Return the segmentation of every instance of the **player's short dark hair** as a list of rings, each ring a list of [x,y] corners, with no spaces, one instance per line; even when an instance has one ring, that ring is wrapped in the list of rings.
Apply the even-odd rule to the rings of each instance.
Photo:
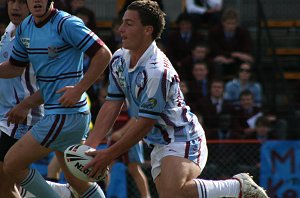
[[[127,10],[133,10],[138,12],[141,20],[141,23],[145,26],[152,26],[153,28],[152,38],[155,40],[159,38],[160,38],[161,35],[165,27],[165,18],[166,14],[161,10],[157,2],[148,0],[139,0],[131,3],[127,8]]]

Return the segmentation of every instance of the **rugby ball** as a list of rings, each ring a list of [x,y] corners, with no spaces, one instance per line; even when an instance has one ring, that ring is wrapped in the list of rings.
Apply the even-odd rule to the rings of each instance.
[[[83,169],[84,166],[90,162],[93,158],[92,156],[89,156],[84,153],[89,150],[93,150],[94,151],[95,149],[86,145],[78,144],[68,147],[64,152],[64,159],[67,166],[70,172],[76,177],[81,180],[89,182],[93,182],[102,180],[106,177],[107,171],[106,172],[102,174],[100,173],[96,178],[92,178],[87,175],[91,172],[91,168],[84,170]]]

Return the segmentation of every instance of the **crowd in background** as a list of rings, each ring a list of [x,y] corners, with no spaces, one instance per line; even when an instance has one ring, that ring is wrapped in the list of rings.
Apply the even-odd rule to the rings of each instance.
[[[222,0],[186,0],[183,12],[178,14],[177,20],[173,22],[168,21],[167,29],[157,43],[161,50],[165,52],[180,76],[182,89],[186,102],[197,115],[206,132],[207,139],[256,139],[260,140],[273,139],[286,139],[287,122],[272,112],[264,102],[264,95],[261,83],[255,77],[256,69],[253,54],[253,42],[248,30],[240,24],[238,9],[224,7]],[[68,12],[81,18],[90,29],[97,33],[95,13],[85,6],[85,0],[54,0],[55,7]],[[94,122],[98,111],[105,100],[108,68],[106,71],[88,91],[91,102],[92,121]],[[122,16],[126,7],[132,0],[124,0],[116,7],[116,18],[112,23],[112,27],[109,36],[101,37],[113,53],[121,46],[121,37],[118,31]],[[1,1],[0,7],[1,13],[0,29],[1,35],[8,22],[6,15],[6,1]],[[89,66],[90,59],[85,55],[84,64],[85,71]],[[163,1],[157,1],[164,10]]]
[[[204,129],[208,140],[257,140],[261,141],[270,140],[280,140],[287,139],[288,122],[270,109],[264,98],[263,86],[258,78],[256,78],[257,68],[255,64],[253,41],[249,32],[240,22],[239,11],[231,7],[224,7],[222,0],[185,0],[182,13],[178,13],[176,21],[167,21],[167,28],[160,39],[156,41],[158,46],[169,58],[180,77],[180,86],[186,102],[191,109],[196,114]],[[122,21],[122,17],[127,7],[133,0],[118,0],[116,7],[116,18],[112,21],[112,26],[107,35],[101,35],[101,27],[97,27],[95,13],[87,7],[85,0],[54,0],[54,5],[57,9],[66,11],[82,19],[85,25],[100,36],[113,53],[120,48],[122,39],[119,33],[118,29]],[[105,100],[107,94],[108,72],[108,67],[105,71],[87,92],[91,102],[92,123],[95,122],[97,114]],[[2,36],[9,21],[7,15],[6,0],[0,0],[0,34]],[[128,115],[123,110],[113,130],[117,130],[118,125],[123,125],[128,119]],[[300,92],[296,96],[296,116],[300,119]],[[227,155],[217,159],[216,164],[229,162],[233,157]],[[89,67],[90,61],[89,56],[84,56],[84,72]],[[163,0],[157,0],[162,9],[164,9]],[[115,161],[126,161],[125,155]],[[259,160],[255,158],[254,168]],[[208,170],[215,170],[208,165]],[[300,90],[300,82],[296,87]],[[215,150],[224,148],[220,146]],[[236,153],[232,150],[231,154]]]

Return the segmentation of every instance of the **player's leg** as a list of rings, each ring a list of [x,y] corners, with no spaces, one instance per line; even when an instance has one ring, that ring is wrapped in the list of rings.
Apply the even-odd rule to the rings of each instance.
[[[75,198],[79,197],[76,193],[74,194],[72,190],[71,192],[70,186],[69,184],[65,184],[57,183],[49,181],[47,181],[48,185],[50,185],[51,188],[59,194],[60,198]],[[32,194],[32,193],[21,187],[20,188],[19,190],[21,197],[28,198],[35,198],[36,196]]]
[[[47,170],[48,170],[47,173],[47,180],[49,181],[58,182],[61,171],[61,168],[57,159],[56,155],[55,154],[48,165]]]
[[[64,173],[64,175],[68,182],[78,193],[81,197],[98,198],[105,198],[105,196],[102,190],[98,185],[96,182],[86,182],[78,179],[74,176],[72,174],[68,169],[65,163],[63,153],[58,151],[57,150],[56,155],[58,160],[60,164],[61,168]]]
[[[161,164],[161,171],[159,176],[155,180],[156,187],[160,198],[179,198],[183,197],[196,198],[198,195],[197,189],[195,183],[192,179],[197,177],[200,172],[200,168],[190,160],[181,157],[173,156],[167,156],[162,159]]]
[[[13,180],[3,172],[3,164],[4,158],[6,154],[9,149],[17,140],[8,136],[8,135],[0,131],[0,179],[0,195],[7,198],[18,197],[19,194],[17,189]]]
[[[201,139],[198,139],[187,142],[175,142],[165,146],[155,146],[151,154],[152,176],[155,181],[156,186],[160,196],[164,198],[171,197],[185,197],[198,198],[206,197],[210,198],[221,197],[237,197],[239,190],[239,182],[233,180],[229,182],[221,181],[228,185],[221,186],[219,182],[200,180],[196,179],[200,174],[206,164],[207,156],[207,150],[205,138]],[[233,191],[234,195],[230,194],[228,195],[224,192],[226,186],[229,192]]]
[[[128,170],[130,174],[134,180],[140,193],[141,197],[142,198],[148,198],[152,197],[150,196],[148,184],[147,179],[144,173],[139,164],[135,162],[136,163],[129,163],[128,166]]]
[[[133,146],[128,152],[128,161],[129,159],[128,167],[128,171],[134,180],[140,193],[141,198],[150,198],[151,196],[149,190],[148,182],[146,177],[142,169],[141,168],[140,164],[144,163],[144,160],[143,145],[141,141],[140,142]]]
[[[222,180],[218,181],[198,179],[197,178],[206,163],[207,153],[207,149],[205,141],[198,140],[194,140],[187,143],[172,143],[168,145],[155,148],[151,154],[151,162],[153,166],[152,171],[152,175],[155,181],[160,197],[164,198],[171,197],[207,198],[224,197],[238,197],[245,194],[250,195],[249,197],[267,198],[267,196],[263,190],[248,176],[244,174],[235,175],[233,179]]]
[[[65,177],[69,184],[83,197],[96,198],[100,198],[105,197],[103,192],[99,186],[95,183],[90,183],[82,181],[73,176],[68,169],[65,163],[63,153],[65,149],[71,145],[80,143],[83,137],[85,136],[89,129],[90,117],[90,113],[78,113],[76,114],[69,114],[65,115],[64,124],[63,129],[62,127],[63,132],[60,138],[56,141],[51,144],[52,148],[55,148],[56,152],[55,153]]]
[[[35,197],[33,194],[26,190],[21,187],[18,189],[13,181],[10,176],[4,175],[3,168],[3,163],[4,157],[7,152],[18,140],[11,137],[4,133],[0,136],[0,179],[1,177],[0,184],[0,193],[1,197],[11,198],[12,197],[18,197],[20,192],[21,197]],[[63,184],[53,183],[47,181],[47,182],[55,191],[59,193],[59,195],[63,198],[70,198],[71,193],[69,189],[67,184]]]
[[[39,143],[32,135],[30,131],[29,131],[17,142],[13,145],[5,156],[3,169],[6,174],[10,176],[13,180],[27,190],[31,192],[38,197],[43,197],[43,195],[47,194],[50,196],[59,198],[60,196],[53,190],[50,187],[40,174],[39,172],[28,168],[30,164],[48,155],[51,151],[51,149],[43,147]]]

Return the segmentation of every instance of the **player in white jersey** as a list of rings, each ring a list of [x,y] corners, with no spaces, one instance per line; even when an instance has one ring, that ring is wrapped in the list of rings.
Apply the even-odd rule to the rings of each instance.
[[[204,167],[207,159],[207,150],[205,134],[195,115],[191,112],[189,107],[185,104],[183,96],[179,86],[179,77],[168,59],[156,45],[155,40],[160,36],[165,24],[164,14],[156,2],[148,0],[135,1],[128,6],[119,29],[122,39],[122,48],[115,53],[110,63],[110,80],[107,99],[100,110],[93,130],[85,144],[95,147],[105,136],[111,127],[119,113],[126,98],[129,102],[129,107],[133,117],[123,129],[125,133],[120,140],[107,149],[89,152],[88,154],[95,157],[85,168],[93,167],[90,177],[94,177],[96,173],[105,170],[106,166],[113,160],[143,138],[153,149],[151,155],[152,175],[160,198],[173,198],[184,197],[193,198],[240,197],[257,197],[262,198],[267,197],[263,189],[256,184],[246,173],[238,174],[232,179],[216,181],[197,179]]]
[[[95,183],[90,183],[82,181],[74,177],[68,170],[64,162],[63,155],[63,151],[69,146],[80,142],[83,136],[87,133],[90,119],[90,115],[86,101],[86,96],[85,91],[91,86],[106,67],[111,57],[110,51],[97,35],[87,28],[80,19],[62,11],[54,9],[52,0],[27,0],[27,4],[31,14],[17,28],[15,41],[9,61],[4,62],[0,64],[0,78],[11,78],[21,75],[30,61],[35,73],[44,105],[45,112],[45,116],[36,124],[17,142],[10,148],[5,157],[3,167],[4,173],[23,188],[31,192],[37,197],[50,197],[57,198],[61,196],[52,189],[38,172],[28,168],[31,163],[46,156],[52,151],[56,151],[56,155],[62,167],[66,178],[72,187],[83,197],[95,198],[104,197],[103,193],[99,186]],[[91,64],[87,72],[83,76],[83,53],[89,54],[91,60]]]

